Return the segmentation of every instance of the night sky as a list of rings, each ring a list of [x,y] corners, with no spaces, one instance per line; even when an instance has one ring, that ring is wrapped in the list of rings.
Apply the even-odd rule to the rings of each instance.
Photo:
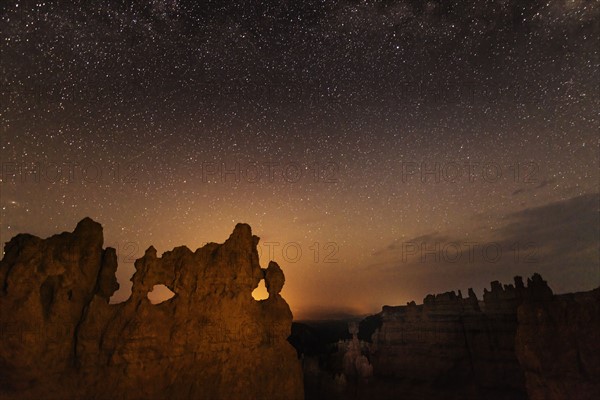
[[[383,304],[398,305],[432,293],[473,287],[479,296],[492,279],[510,284],[513,276],[540,272],[556,293],[588,290],[600,284],[600,172],[600,1],[413,1],[162,1],[64,1],[3,1],[0,6],[1,56],[1,243],[24,231],[43,237],[73,229],[78,221],[88,215],[104,226],[105,245],[118,248],[120,289],[112,301],[127,299],[134,261],[152,244],[161,253],[183,244],[194,250],[209,241],[224,242],[237,222],[248,222],[259,237],[262,267],[274,258],[287,274],[283,295],[298,319],[378,312]]]

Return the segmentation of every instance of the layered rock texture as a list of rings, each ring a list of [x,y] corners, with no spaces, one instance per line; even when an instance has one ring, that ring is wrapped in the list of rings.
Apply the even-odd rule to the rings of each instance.
[[[600,393],[600,380],[599,345],[596,337],[600,322],[598,290],[585,293],[555,296],[540,275],[534,274],[525,285],[520,277],[515,277],[513,285],[502,285],[498,282],[492,282],[490,291],[484,290],[483,301],[479,301],[471,290],[465,299],[459,291],[427,296],[421,306],[414,303],[399,307],[384,307],[380,314],[381,326],[372,336],[373,342],[370,348],[370,357],[376,375],[397,378],[452,394],[458,398],[555,399],[593,399],[592,393]]]
[[[291,332],[292,312],[280,293],[285,280],[280,267],[272,261],[265,270],[260,267],[256,248],[259,238],[252,235],[249,225],[239,224],[224,244],[210,243],[194,252],[185,247],[178,247],[158,257],[152,246],[136,262],[131,296],[125,303],[109,304],[109,299],[118,287],[115,275],[117,260],[114,248],[103,249],[102,226],[86,217],[72,233],[64,233],[44,239],[25,234],[18,235],[5,245],[5,255],[0,264],[0,399],[303,399],[302,371],[295,350],[286,340]],[[153,306],[146,295],[158,284],[166,285],[176,295],[162,303]],[[270,298],[260,301],[253,300],[251,293],[264,278]]]
[[[600,342],[599,338],[600,326],[600,288],[589,292],[567,294],[555,296],[549,301],[527,302],[518,308],[518,325],[516,339],[517,356],[525,374],[527,391],[531,400],[594,399],[600,395]]]
[[[596,399],[600,390],[600,342],[597,338],[600,327],[600,290],[555,296],[540,275],[534,274],[525,284],[520,277],[515,277],[514,284],[504,285],[492,281],[491,290],[485,290],[482,302],[470,289],[467,298],[460,291],[427,296],[421,305],[411,302],[405,306],[384,306],[380,313],[363,319],[356,335],[356,322],[349,322],[350,339],[344,338],[336,344],[331,341],[330,347],[317,347],[308,340],[320,331],[317,325],[297,326],[293,340],[303,357],[307,399],[460,399],[533,400]]]

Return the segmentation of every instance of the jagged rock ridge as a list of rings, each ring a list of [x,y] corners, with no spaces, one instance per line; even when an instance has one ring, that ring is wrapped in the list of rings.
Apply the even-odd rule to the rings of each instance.
[[[573,398],[590,399],[600,388],[600,363],[598,357],[600,346],[594,338],[600,326],[599,289],[590,292],[556,296],[539,274],[534,274],[525,285],[521,277],[514,277],[514,284],[502,285],[497,281],[491,282],[491,290],[484,289],[483,302],[479,301],[471,289],[466,299],[458,291],[426,296],[421,306],[411,302],[405,306],[390,307],[385,305],[379,315],[381,325],[372,336],[373,343],[369,345],[369,357],[376,375],[393,377],[436,389],[432,393],[456,394],[456,398],[557,399]]]
[[[292,312],[280,294],[285,278],[279,266],[272,261],[266,269],[260,268],[256,246],[259,240],[247,224],[238,224],[227,241],[222,244],[210,243],[194,252],[185,247],[178,247],[158,257],[152,246],[136,262],[131,296],[125,303],[109,304],[109,299],[118,288],[115,273],[117,266],[116,251],[111,248],[103,249],[102,226],[87,217],[80,221],[73,233],[64,233],[44,239],[25,234],[18,235],[5,245],[5,257],[0,262],[0,396],[4,399],[29,399],[50,398],[73,399],[162,399],[167,398],[208,399],[303,399],[302,371],[294,349],[286,340],[291,330]],[[163,284],[175,293],[174,297],[157,305],[150,304],[147,294],[157,284]],[[260,301],[254,300],[250,294],[264,278],[270,298]]]
[[[539,274],[535,274],[524,283],[521,277],[514,277],[514,284],[502,285],[497,281],[491,282],[491,290],[485,289],[482,302],[470,288],[466,299],[460,291],[427,295],[420,306],[413,301],[404,306],[384,306],[381,312],[360,321],[358,335],[355,321],[347,321],[351,338],[338,336],[319,344],[316,340],[329,331],[314,323],[297,324],[292,340],[302,356],[307,399],[354,400],[388,399],[507,400],[530,399],[534,400],[595,399],[600,391],[600,344],[596,337],[600,327],[600,288],[589,292],[555,295]]]

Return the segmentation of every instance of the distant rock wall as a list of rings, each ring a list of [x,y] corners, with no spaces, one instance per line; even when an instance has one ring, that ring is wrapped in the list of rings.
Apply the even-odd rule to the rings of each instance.
[[[375,376],[397,379],[412,386],[435,388],[433,392],[451,394],[458,398],[555,399],[590,399],[594,389],[599,394],[600,366],[598,362],[599,346],[597,339],[599,316],[598,290],[589,293],[555,296],[540,275],[534,274],[525,287],[520,277],[515,277],[514,285],[502,285],[498,282],[492,282],[491,291],[485,290],[482,303],[470,289],[467,299],[452,292],[427,296],[421,306],[412,302],[405,306],[394,307],[384,306],[380,314],[381,326],[372,336],[369,356]]]
[[[596,399],[600,394],[600,288],[589,292],[578,293],[555,296],[549,301],[533,301],[525,303],[519,307],[516,343],[517,356],[525,373],[527,391],[531,400],[588,399]]]
[[[25,234],[18,235],[5,245],[5,255],[0,264],[0,399],[13,399],[303,399],[302,370],[294,348],[286,341],[291,331],[292,312],[280,294],[285,278],[279,266],[272,261],[265,270],[260,267],[256,248],[259,238],[252,235],[249,225],[238,224],[225,244],[210,243],[194,252],[185,247],[178,247],[158,257],[152,246],[136,262],[131,296],[125,303],[110,305],[109,298],[119,288],[115,276],[117,261],[115,249],[103,247],[102,226],[87,217],[79,223],[73,233],[64,233],[44,239]],[[159,284],[164,284],[176,295],[157,306],[150,303],[146,294]],[[264,278],[270,298],[260,301],[254,300],[250,294]]]

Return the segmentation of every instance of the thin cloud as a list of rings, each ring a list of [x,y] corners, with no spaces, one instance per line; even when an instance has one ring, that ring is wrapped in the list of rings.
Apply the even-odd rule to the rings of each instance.
[[[376,259],[367,267],[371,272],[378,271],[396,276],[400,279],[416,275],[425,280],[439,279],[443,276],[449,287],[463,287],[465,282],[488,282],[496,279],[509,282],[513,275],[526,276],[534,272],[540,272],[557,292],[588,290],[600,285],[599,245],[600,241],[600,193],[592,193],[536,207],[527,208],[505,215],[501,226],[487,236],[475,237],[461,233],[447,233],[433,232],[406,240],[398,240],[372,254]],[[423,251],[417,247],[407,248],[407,242],[425,246]],[[432,253],[438,248],[437,257]]]

